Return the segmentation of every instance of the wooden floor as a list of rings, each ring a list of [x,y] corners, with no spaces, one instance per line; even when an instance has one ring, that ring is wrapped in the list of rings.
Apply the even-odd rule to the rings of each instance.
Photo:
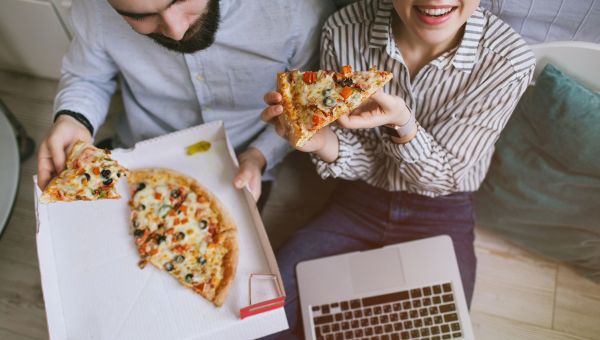
[[[508,243],[479,227],[476,242],[478,262],[477,280],[471,314],[476,337],[482,339],[600,339],[600,286],[579,276],[567,267],[541,258]],[[31,158],[22,164],[19,192],[12,216],[0,241],[0,339],[48,339],[47,329],[35,243],[35,222],[32,193],[32,176],[36,170],[35,158]],[[0,97],[16,115],[39,145],[50,123],[53,97],[58,83],[54,81],[44,80],[0,71]]]

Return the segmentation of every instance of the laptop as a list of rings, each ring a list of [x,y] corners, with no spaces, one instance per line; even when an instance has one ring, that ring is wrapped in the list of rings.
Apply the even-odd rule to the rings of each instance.
[[[299,263],[296,269],[297,273],[303,323],[306,339],[474,339],[471,323],[452,242],[449,236],[437,236],[424,239],[392,245],[372,250],[348,253]]]

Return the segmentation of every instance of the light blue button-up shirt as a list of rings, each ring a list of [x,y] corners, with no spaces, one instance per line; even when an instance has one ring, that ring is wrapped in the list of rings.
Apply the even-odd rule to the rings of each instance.
[[[69,110],[83,114],[97,131],[106,118],[110,98],[119,83],[126,113],[120,116],[117,128],[117,142],[123,146],[132,146],[135,142],[206,122],[223,120],[229,137],[237,152],[241,152],[250,146],[259,149],[267,159],[267,170],[277,164],[289,150],[287,142],[276,134],[273,128],[261,121],[260,114],[264,107],[263,97],[266,92],[276,88],[276,73],[288,69],[310,69],[317,66],[321,24],[334,9],[332,1],[314,0],[221,0],[221,20],[214,44],[204,50],[191,54],[183,54],[167,50],[148,38],[135,32],[126,22],[105,0],[80,0],[74,2],[71,14],[74,36],[63,62],[59,91],[55,99],[54,112]]]

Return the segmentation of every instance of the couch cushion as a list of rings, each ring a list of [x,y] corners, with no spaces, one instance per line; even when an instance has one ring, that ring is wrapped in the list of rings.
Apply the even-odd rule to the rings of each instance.
[[[496,150],[487,176],[475,199],[478,225],[491,229],[515,242],[541,254],[569,263],[586,276],[600,283],[600,96],[574,81],[549,63],[535,83],[525,92],[496,146]]]

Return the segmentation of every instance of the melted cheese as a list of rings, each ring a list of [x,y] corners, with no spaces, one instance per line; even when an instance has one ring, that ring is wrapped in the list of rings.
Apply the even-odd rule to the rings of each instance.
[[[172,274],[179,278],[182,283],[191,287],[202,283],[209,284],[214,289],[223,278],[223,258],[227,251],[223,246],[214,243],[213,237],[209,232],[210,225],[219,223],[219,215],[211,208],[210,203],[199,199],[195,192],[187,192],[181,187],[179,197],[172,195],[178,188],[168,184],[161,184],[154,187],[147,186],[134,194],[131,204],[134,209],[132,213],[132,220],[138,227],[160,235],[164,235],[165,240],[157,245],[151,240],[144,250],[148,253],[154,251],[154,255],[150,254],[150,261],[159,268],[164,270],[166,266],[173,266]]]

